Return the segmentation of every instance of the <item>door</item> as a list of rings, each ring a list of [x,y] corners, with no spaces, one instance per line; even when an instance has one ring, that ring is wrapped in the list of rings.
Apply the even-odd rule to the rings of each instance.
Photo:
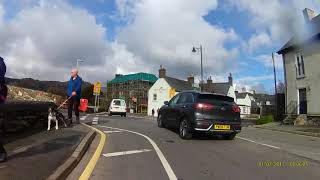
[[[192,93],[182,93],[177,103],[175,110],[173,111],[174,115],[173,114],[174,120],[174,127],[178,128],[179,127],[181,118],[184,117],[190,120],[191,120],[192,117],[194,112],[193,108],[194,102],[194,97]]]
[[[167,125],[171,127],[174,126],[175,115],[176,113],[177,103],[180,97],[180,94],[178,94],[172,98],[169,103],[165,117],[166,117],[166,121]]]
[[[299,114],[307,114],[307,99],[306,88],[302,88],[304,89],[299,89]]]

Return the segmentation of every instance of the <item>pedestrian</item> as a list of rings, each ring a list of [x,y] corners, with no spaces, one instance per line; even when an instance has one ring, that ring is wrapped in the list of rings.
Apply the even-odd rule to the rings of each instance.
[[[68,87],[67,94],[69,99],[68,102],[68,116],[70,123],[71,126],[72,122],[72,111],[74,110],[76,118],[76,123],[78,124],[80,123],[79,118],[79,108],[81,95],[82,81],[81,77],[79,76],[78,75],[78,71],[77,69],[73,69],[71,72],[71,77],[68,83]]]
[[[152,117],[154,117],[154,116],[155,111],[153,107],[152,112]]]
[[[7,87],[5,83],[5,80],[6,66],[2,57],[0,57],[0,106],[3,106],[7,96]],[[6,161],[7,157],[7,154],[5,148],[4,150],[3,141],[3,136],[2,138],[4,131],[4,122],[3,122],[5,119],[4,117],[2,122],[0,120],[0,128],[1,126],[0,132],[0,162],[2,162]]]

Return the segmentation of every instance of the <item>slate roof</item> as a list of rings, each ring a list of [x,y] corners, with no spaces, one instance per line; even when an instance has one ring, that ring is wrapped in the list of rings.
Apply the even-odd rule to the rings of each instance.
[[[272,105],[275,104],[275,100],[274,95],[262,94],[254,94],[253,96],[256,101],[257,102],[261,102],[265,103],[266,101],[270,101],[270,102]]]
[[[228,95],[228,91],[229,91],[231,85],[227,82],[223,82],[225,83],[209,83],[211,84],[206,83],[202,85],[203,89],[203,91],[207,92],[220,94],[224,95]]]
[[[194,89],[190,83],[186,81],[170,77],[169,78],[168,76],[164,78],[169,85],[173,88],[175,88],[175,90],[179,92],[188,90],[192,90]]]
[[[153,83],[157,81],[158,78],[153,74],[145,73],[136,73],[134,74],[122,75],[113,79],[109,82],[110,84],[123,83],[129,81],[148,81],[153,82]]]

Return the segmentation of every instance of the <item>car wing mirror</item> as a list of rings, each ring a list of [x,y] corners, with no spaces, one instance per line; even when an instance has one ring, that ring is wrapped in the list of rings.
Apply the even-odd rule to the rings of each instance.
[[[169,106],[169,102],[168,101],[164,101],[164,105]]]

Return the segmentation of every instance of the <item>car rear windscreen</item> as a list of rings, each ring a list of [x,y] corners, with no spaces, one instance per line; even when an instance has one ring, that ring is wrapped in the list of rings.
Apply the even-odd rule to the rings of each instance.
[[[119,100],[115,100],[113,104],[119,106],[121,105],[121,101]]]
[[[210,94],[200,94],[198,97],[199,102],[208,103],[220,103],[233,104],[234,102],[234,98],[226,96]]]

